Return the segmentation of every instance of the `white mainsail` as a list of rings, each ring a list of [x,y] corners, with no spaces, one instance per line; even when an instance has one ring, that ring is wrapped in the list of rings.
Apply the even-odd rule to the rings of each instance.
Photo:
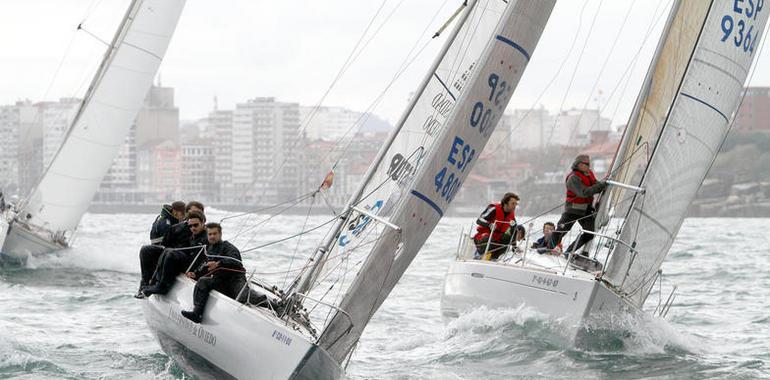
[[[86,211],[98,187],[122,144],[142,104],[165,53],[186,0],[133,0],[86,94],[78,112],[58,151],[39,182],[27,199],[18,217],[25,222],[53,232],[73,231]]]
[[[434,228],[475,163],[475,159],[484,147],[506,107],[538,41],[551,12],[555,1],[517,0],[506,4],[501,1],[487,3],[473,11],[494,13],[497,18],[490,33],[484,38],[472,42],[480,45],[477,55],[471,55],[471,61],[461,61],[474,67],[461,67],[451,75],[445,77],[437,70],[435,74],[448,89],[433,88],[437,94],[456,88],[457,80],[467,75],[468,84],[460,83],[460,94],[454,93],[451,110],[439,120],[440,125],[435,131],[435,138],[419,131],[422,141],[433,141],[432,145],[419,150],[420,144],[412,146],[411,150],[394,150],[408,158],[402,161],[411,164],[403,167],[394,163],[395,181],[405,180],[402,187],[388,196],[366,202],[382,201],[387,206],[379,215],[387,215],[388,221],[398,226],[400,230],[385,228],[339,306],[352,318],[352,328],[346,315],[338,312],[331,320],[319,339],[319,345],[330,353],[336,360],[341,361],[350,353],[370,318],[388,295]],[[471,25],[466,34],[473,38],[474,29],[483,25]],[[433,110],[428,114],[436,117],[439,110]],[[383,167],[388,168],[392,162],[383,162]],[[432,105],[426,103],[425,108],[430,110]],[[379,186],[375,179],[373,186]]]
[[[627,216],[616,212],[616,216],[624,217],[619,239],[634,246],[638,254],[634,254],[624,247],[616,244],[604,278],[629,300],[638,305],[644,303],[653,281],[676,236],[688,209],[717,154],[740,104],[743,87],[768,18],[763,2],[752,2],[683,0],[679,6],[661,56],[674,57],[673,61],[661,59],[656,65],[650,93],[639,118],[637,130],[630,130],[616,159],[616,166],[631,162],[622,172],[622,182],[643,186],[647,193],[638,195],[625,208]],[[683,79],[678,82],[669,107],[664,101],[672,96],[670,90],[657,83],[659,75],[675,80],[682,67],[681,54],[688,55]],[[641,153],[639,159],[629,159],[638,145],[637,139],[649,142],[649,153]],[[622,195],[614,192],[610,199],[622,203]],[[658,126],[643,127],[645,117]],[[692,30],[700,22],[703,28]]]

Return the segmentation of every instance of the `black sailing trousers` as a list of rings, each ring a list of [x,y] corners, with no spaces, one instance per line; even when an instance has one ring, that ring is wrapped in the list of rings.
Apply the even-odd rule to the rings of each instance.
[[[552,233],[557,246],[560,243],[564,235],[568,233],[573,226],[575,222],[578,222],[584,230],[593,232],[595,224],[595,214],[591,207],[588,212],[582,214],[570,213],[564,212],[558,222],[556,230]],[[594,234],[584,233],[580,236],[580,239],[572,242],[565,252],[575,252],[594,238]]]
[[[210,275],[202,277],[197,282],[194,290],[193,299],[196,314],[202,315],[204,309],[209,297],[209,293],[213,290],[218,291],[228,297],[234,299],[241,293],[241,296],[236,300],[239,302],[244,302],[249,292],[248,288],[243,289],[246,284],[246,279],[243,273],[232,272],[220,270]]]

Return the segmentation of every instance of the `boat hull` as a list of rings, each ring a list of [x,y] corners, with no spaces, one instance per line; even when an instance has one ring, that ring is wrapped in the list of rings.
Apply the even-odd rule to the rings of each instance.
[[[42,255],[66,248],[65,245],[58,244],[46,239],[23,226],[16,223],[11,223],[9,227],[7,222],[3,221],[0,227],[6,231],[6,235],[0,247],[0,260],[5,263],[24,264],[30,256]]]
[[[170,292],[163,296],[154,295],[142,301],[144,314],[149,326],[158,339],[164,351],[178,363],[189,375],[203,379],[339,379],[343,372],[339,364],[304,335],[293,329],[266,309],[245,306],[216,292],[211,293],[201,324],[196,324],[183,317],[179,312],[192,309],[192,298],[195,282],[180,275]]]
[[[1,252],[5,242],[9,227],[9,223],[0,215],[0,254]]]
[[[630,306],[603,283],[585,274],[581,276],[567,276],[558,272],[486,261],[472,260],[459,260],[452,263],[445,278],[441,302],[442,315],[452,318],[481,306],[492,308],[512,308],[524,305],[536,311],[558,319],[569,327],[569,338],[574,339],[588,320],[605,319],[609,315],[628,311]]]

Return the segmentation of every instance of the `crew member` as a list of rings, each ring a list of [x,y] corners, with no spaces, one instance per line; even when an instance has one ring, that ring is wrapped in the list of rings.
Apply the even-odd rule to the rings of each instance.
[[[192,261],[201,262],[203,259],[203,248],[208,244],[206,231],[204,225],[206,220],[203,213],[196,211],[191,211],[185,223],[178,223],[189,230],[188,234],[189,238],[184,244],[165,249],[162,254],[156,270],[155,283],[150,286],[146,286],[142,291],[145,296],[156,294],[166,294],[173,284],[175,278],[178,274],[183,273],[189,268],[197,267]]]
[[[173,225],[177,224],[185,217],[186,206],[184,202],[180,201],[176,201],[169,205],[163,205],[160,213],[153,223],[150,233],[150,245],[143,245],[139,252],[140,260],[141,276],[139,289],[135,296],[137,298],[143,298],[142,288],[148,286],[150,283],[164,249],[163,241]]]
[[[569,232],[575,222],[579,223],[584,230],[593,232],[595,222],[594,195],[602,192],[607,186],[605,181],[598,181],[590,168],[590,159],[588,155],[581,154],[577,156],[571,168],[573,170],[566,176],[566,197],[564,211],[557,225],[557,230],[552,234],[556,245],[560,244],[564,235]],[[571,243],[565,253],[576,251],[593,239],[593,234],[583,233],[578,240]],[[588,252],[581,252],[581,255],[588,256]]]
[[[201,322],[210,291],[216,290],[228,297],[242,302],[249,293],[249,289],[246,285],[245,270],[242,265],[240,252],[236,247],[227,241],[223,241],[221,226],[217,223],[210,223],[206,225],[208,241],[207,254],[207,261],[194,272],[188,272],[187,277],[197,280],[193,296],[194,307],[192,311],[181,311],[182,315],[196,323]]]
[[[532,248],[536,249],[538,253],[542,254],[545,253],[550,253],[557,254],[561,252],[561,244],[556,244],[554,238],[553,233],[556,227],[554,223],[550,222],[545,222],[543,226],[543,236],[537,240],[533,243]]]
[[[495,259],[505,252],[507,244],[510,244],[512,234],[506,234],[510,228],[516,224],[515,215],[515,209],[520,199],[518,195],[509,192],[504,195],[500,203],[489,204],[484,211],[476,221],[477,227],[477,232],[473,238],[476,245],[476,259]]]

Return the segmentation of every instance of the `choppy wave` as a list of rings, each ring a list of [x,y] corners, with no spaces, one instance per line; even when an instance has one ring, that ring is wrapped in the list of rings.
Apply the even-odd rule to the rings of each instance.
[[[598,329],[588,334],[589,339],[575,342],[570,339],[572,326],[526,307],[506,309],[480,308],[446,321],[440,316],[439,301],[444,273],[455,252],[456,232],[468,226],[468,219],[444,219],[403,278],[369,325],[346,372],[351,379],[482,379],[541,378],[571,379],[660,378],[710,378],[749,379],[770,377],[770,334],[767,301],[770,297],[770,276],[765,275],[770,259],[764,236],[770,219],[687,219],[664,267],[664,299],[674,282],[679,285],[676,299],[667,319],[628,316],[612,321],[621,333],[600,334]],[[2,268],[0,278],[0,378],[49,379],[181,379],[186,375],[164,354],[146,327],[139,303],[131,297],[138,281],[138,248],[144,243],[153,215],[89,215],[85,217],[74,248],[46,257],[33,259],[26,268]],[[290,243],[243,255],[246,263],[262,272],[273,272],[294,255],[295,245]],[[279,226],[267,226],[244,233],[236,241],[239,246],[256,245],[288,233],[304,224],[304,216],[281,218]],[[304,238],[298,254],[312,247],[320,236]],[[722,233],[727,224],[743,226],[728,234]],[[653,309],[659,295],[652,294],[648,303]],[[239,226],[231,225],[224,234],[234,233]]]

